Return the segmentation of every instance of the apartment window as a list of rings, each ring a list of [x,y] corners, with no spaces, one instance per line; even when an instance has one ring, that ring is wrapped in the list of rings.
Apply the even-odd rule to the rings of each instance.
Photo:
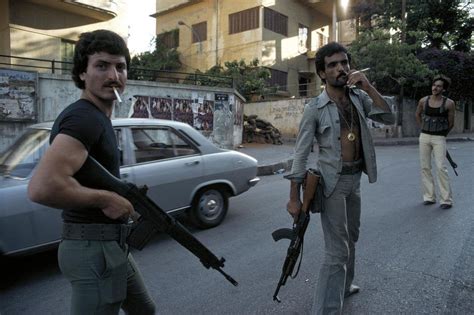
[[[264,26],[265,28],[277,33],[287,36],[288,34],[288,17],[278,12],[273,10],[266,7],[264,9]]]
[[[308,78],[303,77],[299,77],[299,95],[303,97],[308,95],[308,92],[310,81]]]
[[[61,61],[66,62],[73,62],[74,51],[75,43],[76,42],[62,39],[60,45],[61,57]],[[67,63],[63,63],[61,67],[63,71],[64,70],[71,70],[72,68],[72,64]]]
[[[324,34],[318,32],[317,34],[318,38],[318,45],[317,47],[318,49],[324,45],[328,43],[328,37],[324,36]]]
[[[253,8],[234,13],[229,15],[229,34],[233,34],[253,29],[259,28],[259,7]]]
[[[299,24],[298,33],[298,51],[301,53],[305,53],[308,49],[308,35],[309,29],[308,27],[301,24]]]
[[[270,78],[267,80],[267,84],[272,87],[276,86],[279,90],[287,91],[287,72],[282,71],[273,69],[271,68],[267,68],[270,70],[271,74]]]
[[[157,36],[159,41],[161,41],[164,45],[170,49],[179,47],[179,31],[180,30],[176,29],[171,31],[170,31],[160,34]]]
[[[194,43],[207,40],[207,22],[200,22],[202,23],[194,24],[192,26],[192,43]]]

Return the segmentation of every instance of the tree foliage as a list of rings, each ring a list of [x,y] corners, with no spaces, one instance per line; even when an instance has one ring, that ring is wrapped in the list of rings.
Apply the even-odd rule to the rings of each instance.
[[[352,68],[360,69],[369,67],[368,77],[374,82],[379,90],[385,94],[398,94],[403,87],[405,95],[416,94],[417,90],[425,86],[430,83],[430,77],[434,74],[431,70],[417,58],[414,53],[418,47],[417,45],[411,45],[395,40],[386,32],[374,29],[363,32],[351,45],[349,49],[352,56],[353,62]]]
[[[451,86],[448,91],[449,97],[455,100],[474,100],[474,82],[473,78],[474,68],[474,55],[456,51],[448,51],[436,49],[428,49],[421,52],[417,57],[430,68],[436,72],[448,76],[451,80]],[[425,94],[430,94],[431,90],[427,89]]]
[[[238,92],[247,99],[254,95],[265,95],[273,93],[276,91],[276,87],[267,87],[267,81],[270,77],[270,71],[266,68],[259,65],[259,59],[254,59],[247,64],[243,58],[239,61],[235,60],[224,63],[224,67],[220,66],[215,66],[204,72],[197,70],[194,76],[188,77],[189,80],[198,81],[200,84],[210,86],[228,86],[226,79],[230,77],[234,80],[234,85]]]
[[[472,98],[473,89],[472,85],[473,59],[471,51],[472,47],[472,31],[474,24],[473,18],[469,16],[469,4],[462,7],[459,0],[445,0],[441,1],[427,0],[406,0],[406,25],[403,25],[401,18],[402,0],[359,0],[353,4],[354,15],[360,19],[362,25],[359,37],[352,45],[351,49],[357,62],[363,67],[371,67],[370,76],[384,93],[394,93],[402,87],[404,95],[415,98],[431,93],[430,87],[431,79],[435,74],[441,73],[446,75],[452,79],[451,92],[450,96],[456,100],[468,97]],[[401,40],[403,32],[406,36],[406,41]]]
[[[474,26],[474,18],[469,16],[469,11],[471,4],[461,5],[461,0],[444,0],[440,1],[430,0],[405,0],[406,6],[406,26],[401,25],[402,5],[402,0],[359,0],[354,3],[353,8],[354,15],[360,18],[365,27],[385,29],[397,29],[408,32],[416,30],[423,31],[424,35],[421,40],[424,45],[431,48],[454,50],[469,52],[472,48],[472,30]],[[416,37],[411,37],[408,33],[407,42],[413,44],[419,39]],[[375,20],[375,23],[370,23],[371,20]]]
[[[131,59],[129,78],[132,79],[139,79],[156,80],[158,74],[155,70],[164,70],[168,71],[180,69],[181,65],[179,52],[174,48],[169,48],[161,42],[159,38],[155,38],[155,50],[151,52],[146,52],[138,54]]]

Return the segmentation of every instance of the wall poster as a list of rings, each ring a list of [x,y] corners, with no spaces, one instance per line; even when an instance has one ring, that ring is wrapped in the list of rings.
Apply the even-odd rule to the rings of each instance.
[[[0,121],[21,121],[36,120],[36,110],[37,78],[37,73],[35,72],[22,71],[6,69],[0,69]]]

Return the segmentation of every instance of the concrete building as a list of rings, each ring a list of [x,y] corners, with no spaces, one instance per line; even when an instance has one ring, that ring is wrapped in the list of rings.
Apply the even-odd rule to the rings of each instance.
[[[289,97],[303,97],[319,94],[321,82],[315,72],[314,58],[317,49],[331,40],[337,40],[343,43],[350,43],[355,35],[351,22],[334,23],[338,20],[346,20],[343,8],[339,5],[341,1],[331,0],[324,1],[312,0],[243,0],[239,1],[213,0],[157,0],[156,4],[157,12],[152,16],[156,18],[156,32],[158,37],[170,47],[176,47],[181,54],[185,72],[193,72],[197,69],[204,71],[216,65],[223,65],[227,61],[244,59],[247,63],[256,58],[271,71],[270,83],[279,87],[276,96]]]
[[[74,45],[80,33],[102,28],[112,30],[121,35],[127,41],[131,54],[141,52],[150,48],[149,42],[154,33],[154,19],[149,16],[155,12],[155,0],[140,0],[141,6],[137,6],[135,1],[127,0],[0,0],[0,55],[12,57],[0,57],[0,61],[3,65],[16,64],[27,64],[28,60],[21,60],[15,57],[33,58],[57,61],[55,68],[68,68],[60,62],[72,60]],[[43,62],[44,72],[51,72],[51,63]],[[37,61],[29,61],[37,66],[42,64]],[[34,71],[42,71],[36,67]],[[147,38],[142,36],[147,34]]]

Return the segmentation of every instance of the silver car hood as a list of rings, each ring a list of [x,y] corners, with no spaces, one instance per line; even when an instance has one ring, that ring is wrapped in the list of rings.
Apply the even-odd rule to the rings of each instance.
[[[3,174],[1,175],[0,176],[0,189],[24,185],[28,183],[29,179],[20,178],[12,177],[8,175]]]

